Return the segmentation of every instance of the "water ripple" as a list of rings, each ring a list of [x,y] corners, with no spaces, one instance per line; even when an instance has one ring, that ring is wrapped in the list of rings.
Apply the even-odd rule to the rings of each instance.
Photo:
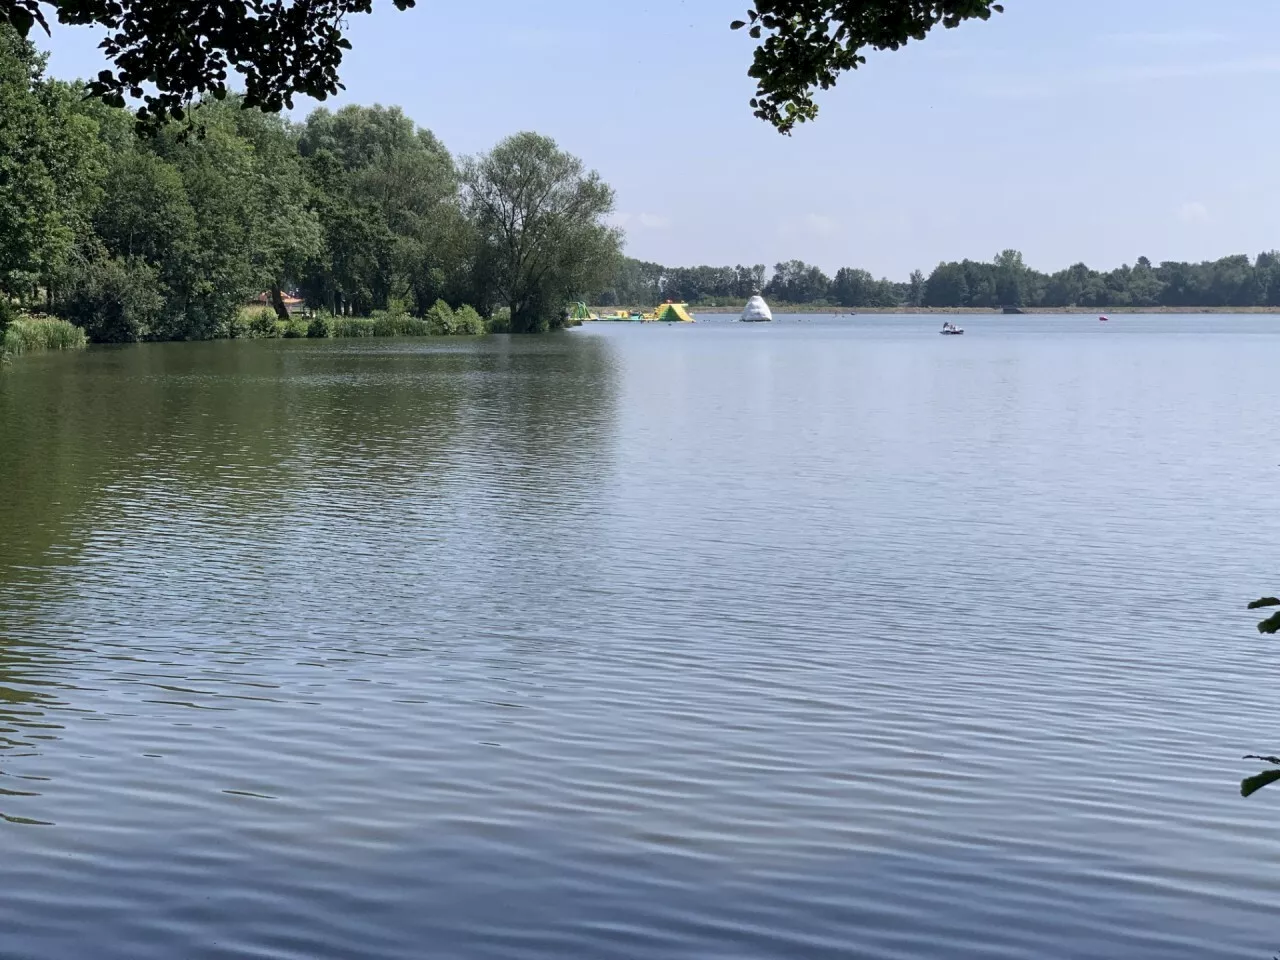
[[[977,320],[963,343],[940,343],[923,320],[608,328],[520,341],[144,345],[13,364],[0,383],[0,829],[6,853],[0,955],[24,960],[344,957],[591,958],[1264,957],[1280,948],[1270,917],[1280,889],[1269,802],[1236,797],[1240,754],[1265,748],[1280,719],[1264,670],[1274,653],[1239,607],[1272,574],[1273,539],[1257,517],[1276,480],[1262,450],[1275,420],[1280,331],[1270,319],[1114,319],[1107,332],[1073,319]]]

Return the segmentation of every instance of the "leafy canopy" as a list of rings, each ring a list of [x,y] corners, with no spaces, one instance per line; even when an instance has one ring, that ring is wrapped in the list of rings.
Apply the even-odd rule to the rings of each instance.
[[[583,290],[598,289],[616,269],[622,235],[604,221],[613,209],[614,193],[595,171],[586,171],[580,159],[559,149],[554,140],[528,131],[504,139],[488,154],[468,160],[464,166],[467,206],[478,233],[481,271],[490,278],[501,302],[511,311],[511,332],[540,332],[563,323],[563,306]]]
[[[90,82],[90,92],[119,107],[127,97],[142,103],[137,112],[142,120],[182,119],[190,104],[206,95],[222,100],[228,93],[231,74],[240,74],[244,89],[243,105],[278,112],[301,93],[322,100],[342,89],[338,74],[344,51],[351,48],[343,33],[348,16],[371,12],[373,0],[0,0],[0,22],[8,21],[24,37],[37,22],[48,32],[44,8],[52,9],[61,23],[102,26],[108,32],[100,46],[113,65]],[[745,29],[759,43],[749,73],[758,83],[751,103],[756,115],[785,133],[817,114],[813,90],[831,88],[840,74],[865,64],[864,49],[895,50],[911,39],[920,40],[935,26],[954,27],[969,19],[986,19],[1003,8],[994,0],[758,0],[732,28]],[[391,0],[400,11],[415,6],[415,0]]]
[[[36,22],[49,31],[42,7],[52,7],[61,23],[104,27],[108,34],[99,45],[113,65],[89,83],[90,91],[116,106],[123,106],[126,96],[143,102],[138,112],[142,120],[183,119],[187,106],[206,93],[219,100],[227,96],[230,73],[239,73],[244,87],[243,104],[275,112],[293,105],[293,95],[303,94],[322,100],[341,89],[337,71],[344,53],[351,46],[342,34],[347,16],[371,12],[371,0],[85,0],[0,0],[0,22],[7,21],[24,37]],[[412,7],[416,0],[392,0],[398,10]]]
[[[757,80],[757,94],[751,101],[755,114],[788,135],[797,123],[815,119],[818,109],[812,97],[816,86],[826,90],[834,85],[839,75],[866,63],[863,50],[896,50],[911,40],[922,40],[938,23],[950,29],[969,19],[989,19],[992,12],[1003,12],[1003,6],[993,0],[757,0],[746,19],[732,22],[731,29],[747,29],[751,38],[762,41],[756,49],[749,75]]]

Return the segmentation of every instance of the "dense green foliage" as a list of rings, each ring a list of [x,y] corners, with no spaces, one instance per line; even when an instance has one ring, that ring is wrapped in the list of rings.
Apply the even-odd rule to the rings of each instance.
[[[1280,254],[1265,251],[1254,258],[1241,254],[1201,263],[1166,261],[1155,265],[1145,257],[1110,271],[1094,271],[1081,262],[1049,275],[1026,267],[1020,253],[1009,249],[990,262],[965,261],[940,264],[925,281],[921,305],[944,307],[963,306],[978,307],[1021,306],[1040,307],[1257,307],[1280,306]]]
[[[85,97],[83,88],[43,78],[43,59],[10,29],[0,24],[0,301],[57,314],[85,328],[99,342],[274,335],[278,319],[292,335],[306,335],[305,324],[290,326],[284,291],[298,291],[309,306],[342,317],[387,312],[380,326],[476,332],[497,307],[510,308],[517,333],[559,326],[565,302],[580,299],[612,272],[621,237],[602,223],[613,202],[610,189],[547,138],[521,133],[465,164],[466,177],[441,143],[396,108],[348,106],[334,113],[317,109],[303,124],[210,98],[193,110],[188,124],[170,124],[141,134],[126,111]],[[264,292],[276,311],[264,321],[240,317],[241,306]],[[448,322],[430,322],[427,315],[439,301],[450,307]],[[454,311],[465,303],[476,308],[457,321]]]
[[[749,75],[757,81],[757,94],[750,102],[757,116],[771,123],[781,132],[790,134],[795,124],[815,118],[818,108],[812,97],[815,87],[829,89],[841,74],[866,63],[862,50],[897,50],[911,39],[922,40],[936,25],[952,28],[969,19],[986,19],[1003,8],[994,0],[756,0],[745,21],[733,21],[731,29],[746,28],[753,39],[762,41],[755,51]]]
[[[217,0],[0,0],[0,25],[7,23],[23,38],[36,22],[49,31],[42,7],[52,7],[61,23],[102,26],[107,34],[99,45],[115,69],[102,71],[91,84],[91,91],[121,108],[127,96],[143,102],[137,114],[146,120],[182,119],[186,108],[205,93],[219,100],[227,97],[230,72],[238,73],[249,105],[259,105],[274,112],[292,104],[293,94],[305,94],[322,100],[341,89],[336,70],[349,43],[342,35],[349,15],[370,12],[373,0],[308,0],[304,3],[229,2]],[[392,0],[399,10],[414,6],[414,0]]]
[[[89,90],[122,109],[127,97],[141,102],[136,115],[149,125],[182,118],[201,97],[227,98],[231,74],[237,74],[245,90],[245,104],[276,112],[292,106],[295,93],[323,100],[342,88],[337,72],[349,43],[342,34],[349,15],[370,12],[373,0],[314,0],[272,3],[240,0],[0,0],[0,25],[7,23],[23,38],[36,23],[49,32],[42,7],[51,8],[62,23],[103,27],[106,35],[99,45],[112,64],[89,83]],[[750,101],[755,113],[785,133],[818,113],[812,95],[815,87],[830,88],[841,74],[864,63],[863,49],[896,50],[911,39],[922,40],[935,25],[953,27],[970,18],[985,19],[1003,7],[992,0],[756,0],[745,21],[732,22],[731,29],[745,28],[758,45],[748,74],[757,81],[757,95]],[[415,6],[415,0],[392,0],[400,10]]]
[[[797,260],[776,264],[770,275],[763,266],[667,268],[659,264],[624,258],[611,283],[593,298],[598,305],[652,305],[668,299],[699,303],[742,300],[759,291],[776,303],[851,308],[935,307],[940,308],[1072,308],[1161,307],[1165,308],[1280,307],[1280,252],[1264,252],[1254,258],[1241,254],[1201,263],[1167,261],[1154,265],[1146,257],[1104,273],[1079,264],[1051,274],[1026,267],[1021,252],[1007,249],[990,261],[941,262],[928,276],[915,270],[905,283],[875,278],[866,270],[845,266],[829,277],[817,267]]]
[[[613,210],[613,191],[593,172],[585,172],[581,161],[559,150],[553,140],[531,133],[521,133],[504,140],[489,155],[470,161],[465,168],[468,199],[467,211],[477,230],[479,274],[492,283],[510,309],[512,333],[542,331],[559,318],[563,303],[578,299],[578,292],[598,288],[615,269],[621,242],[620,232],[604,225],[602,219]]]

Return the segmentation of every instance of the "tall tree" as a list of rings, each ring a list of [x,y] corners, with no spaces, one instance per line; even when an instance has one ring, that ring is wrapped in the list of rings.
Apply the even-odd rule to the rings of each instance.
[[[408,301],[421,315],[438,299],[454,300],[467,285],[462,276],[473,264],[475,243],[458,203],[458,173],[450,155],[430,131],[420,129],[398,108],[348,106],[334,114],[322,109],[309,116],[298,145],[307,162],[324,236],[324,252],[304,285],[310,299],[327,306],[349,305],[358,312],[385,308],[391,299]]]
[[[925,279],[923,273],[918,269],[911,272],[906,292],[906,306],[917,307],[924,305]]]
[[[1000,306],[1020,307],[1024,305],[1026,290],[1027,270],[1021,252],[1014,249],[1006,249],[995,257],[996,277],[996,297]]]
[[[102,179],[103,152],[97,149],[94,123],[74,108],[81,94],[67,84],[43,80],[45,58],[7,26],[0,22],[0,294],[30,295],[34,285],[45,283],[69,255],[78,236],[84,232]]]
[[[945,262],[939,264],[930,275],[924,286],[923,305],[927,307],[957,307],[969,305],[969,291],[964,269],[960,263],[952,262]]]
[[[278,318],[287,321],[289,314],[283,299],[283,288],[295,287],[321,253],[322,239],[319,218],[309,205],[310,195],[298,148],[299,134],[287,120],[257,111],[236,110],[229,118],[234,123],[237,134],[252,146],[258,178],[257,200],[262,209],[256,247],[259,257],[257,266]]]
[[[826,299],[830,292],[831,281],[818,267],[799,260],[792,260],[776,264],[774,273],[765,289],[767,295],[789,303],[808,303]]]
[[[831,285],[831,295],[837,304],[846,307],[862,307],[871,306],[876,292],[876,284],[872,275],[866,270],[846,267],[838,270]]]
[[[613,209],[613,192],[594,171],[587,172],[579,159],[559,149],[552,139],[526,131],[503,140],[489,154],[468,160],[464,168],[468,210],[476,226],[486,262],[500,301],[510,309],[512,332],[537,332],[561,324],[565,303],[600,287],[617,265],[621,235],[603,221]]]

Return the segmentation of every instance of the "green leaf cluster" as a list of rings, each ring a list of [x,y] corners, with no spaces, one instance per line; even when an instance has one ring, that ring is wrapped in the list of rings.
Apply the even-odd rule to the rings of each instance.
[[[343,88],[337,76],[344,53],[351,46],[343,34],[348,16],[371,11],[371,0],[308,0],[304,3],[224,2],[220,0],[43,0],[63,24],[101,26],[105,34],[99,46],[112,65],[90,81],[89,90],[109,104],[123,109],[127,99],[139,104],[135,115],[146,124],[158,127],[168,120],[183,121],[202,98],[221,100],[229,97],[232,75],[237,75],[247,103],[274,112],[293,106],[295,94],[323,100]],[[39,0],[0,0],[0,24],[24,39],[36,23],[49,32]],[[399,10],[414,6],[414,0],[393,0]]]
[[[757,92],[750,102],[755,114],[786,135],[798,124],[814,119],[818,111],[813,91],[833,87],[840,75],[866,63],[866,50],[896,50],[911,40],[922,40],[938,24],[950,29],[969,19],[987,19],[1004,8],[993,0],[757,0],[744,19],[730,23],[731,29],[746,29],[750,37],[758,42],[748,74],[757,81]]]

